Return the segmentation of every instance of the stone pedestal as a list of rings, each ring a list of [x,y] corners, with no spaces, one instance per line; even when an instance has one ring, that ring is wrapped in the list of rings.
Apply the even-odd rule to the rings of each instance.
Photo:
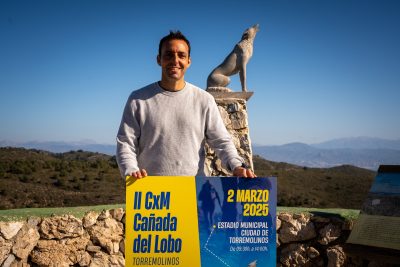
[[[212,88],[208,88],[206,91],[213,95],[219,109],[221,116],[228,131],[231,135],[236,148],[240,156],[244,159],[246,164],[254,170],[253,166],[251,144],[249,132],[247,109],[247,101],[253,94],[253,92],[232,92],[230,89],[224,90]],[[221,160],[216,155],[215,151],[206,144],[205,147],[206,156],[205,167],[205,172],[207,176],[230,176],[233,174],[230,172],[221,165]]]

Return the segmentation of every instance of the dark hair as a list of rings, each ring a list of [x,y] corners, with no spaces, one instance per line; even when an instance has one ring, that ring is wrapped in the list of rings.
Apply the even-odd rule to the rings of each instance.
[[[159,47],[158,55],[161,56],[161,50],[163,43],[172,40],[181,40],[185,41],[188,46],[189,50],[189,55],[190,57],[191,48],[189,40],[178,30],[179,31],[170,31],[170,33],[169,34],[165,36],[160,40]]]

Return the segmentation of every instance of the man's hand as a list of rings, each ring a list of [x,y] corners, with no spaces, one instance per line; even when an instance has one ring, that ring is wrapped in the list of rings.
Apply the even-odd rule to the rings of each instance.
[[[145,169],[142,169],[142,170],[134,172],[131,173],[131,176],[138,179],[143,178],[147,176],[147,173]]]
[[[239,166],[240,167],[236,167],[233,172],[233,176],[242,177],[250,178],[254,178],[257,177],[253,172],[251,169],[249,169]]]

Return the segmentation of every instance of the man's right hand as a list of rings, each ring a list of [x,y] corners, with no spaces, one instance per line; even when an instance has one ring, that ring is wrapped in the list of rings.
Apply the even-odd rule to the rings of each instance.
[[[147,176],[147,173],[145,169],[142,169],[142,170],[134,172],[131,173],[131,176],[138,179],[143,178]]]

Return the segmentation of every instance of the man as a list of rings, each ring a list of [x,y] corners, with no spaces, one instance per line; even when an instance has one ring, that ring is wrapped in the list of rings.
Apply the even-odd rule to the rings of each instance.
[[[185,81],[184,74],[191,63],[190,52],[190,44],[182,32],[172,32],[160,40],[157,62],[161,67],[161,81],[151,84],[133,92],[128,99],[124,111],[117,137],[117,161],[123,177],[130,176],[141,178],[149,175],[176,175],[189,176],[204,175],[204,146],[205,140],[213,147],[224,166],[233,171],[233,176],[250,177],[255,177],[254,173],[243,165],[243,160],[239,156],[229,134],[224,125],[213,97],[203,90]]]

